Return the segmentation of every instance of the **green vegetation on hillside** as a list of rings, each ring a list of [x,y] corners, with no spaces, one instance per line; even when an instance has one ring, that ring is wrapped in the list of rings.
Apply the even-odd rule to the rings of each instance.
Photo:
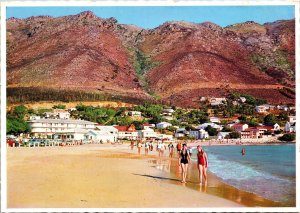
[[[251,55],[251,59],[254,64],[262,71],[267,73],[269,69],[276,70],[276,75],[278,71],[285,73],[287,77],[292,79],[295,78],[295,74],[291,65],[288,59],[288,53],[284,50],[278,49],[270,54],[266,54],[254,53]],[[272,75],[272,72],[267,74]]]

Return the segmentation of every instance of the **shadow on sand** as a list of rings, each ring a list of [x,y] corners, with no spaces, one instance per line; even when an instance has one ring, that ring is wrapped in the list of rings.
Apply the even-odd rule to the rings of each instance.
[[[173,181],[180,182],[180,180],[176,179],[163,177],[157,176],[148,175],[144,174],[137,174],[133,173],[133,175],[144,176],[142,177],[147,177],[155,179],[164,180]]]

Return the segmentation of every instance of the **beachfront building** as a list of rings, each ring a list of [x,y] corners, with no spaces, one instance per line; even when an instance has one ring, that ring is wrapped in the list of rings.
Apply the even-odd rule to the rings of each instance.
[[[138,137],[138,132],[136,130],[134,125],[132,124],[129,126],[114,126],[118,131],[118,139],[119,139],[136,140]]]
[[[44,113],[44,117],[48,119],[50,118],[51,119],[70,119],[70,113],[68,111],[61,109],[54,109],[53,112],[46,112]]]
[[[217,136],[217,138],[221,140],[226,138],[226,136],[229,136],[230,132],[219,132]]]
[[[114,136],[116,138],[118,138],[118,129],[117,129],[113,126],[112,126],[97,125],[95,126],[95,130],[97,130],[107,132]]]
[[[288,116],[288,120],[291,124],[292,123],[296,122],[296,116]]]
[[[86,140],[90,140],[96,143],[104,143],[117,142],[117,136],[113,134],[112,135],[109,131],[97,130],[91,130],[85,134],[85,138]]]
[[[221,122],[219,118],[217,117],[211,117],[209,118],[210,122],[215,123],[220,123]]]
[[[157,133],[151,128],[145,128],[147,129],[139,130],[138,131],[138,137],[144,139],[150,139],[157,138]]]
[[[173,135],[161,134],[157,134],[157,139],[164,140],[173,141]]]
[[[31,134],[33,137],[40,138],[47,138],[68,139],[83,140],[84,138],[84,134],[85,134],[89,131],[95,129],[95,125],[96,123],[88,121],[83,120],[63,119],[38,119],[34,120],[29,120],[28,123],[31,128]]]
[[[201,130],[194,130],[188,131],[189,135],[189,136],[193,137],[197,140],[198,139],[204,139],[209,138],[209,136],[208,132],[203,129],[199,129]]]
[[[256,139],[261,138],[263,137],[264,131],[261,129],[255,127],[251,127],[249,128],[248,128],[241,132],[241,138],[244,139]]]
[[[200,129],[198,130],[203,129],[205,130],[208,126],[212,126],[210,127],[217,129],[218,131],[222,130],[223,126],[213,123],[204,123],[196,127],[196,129]]]
[[[156,124],[156,128],[163,129],[167,128],[168,127],[172,126],[172,124],[167,122],[161,122]]]

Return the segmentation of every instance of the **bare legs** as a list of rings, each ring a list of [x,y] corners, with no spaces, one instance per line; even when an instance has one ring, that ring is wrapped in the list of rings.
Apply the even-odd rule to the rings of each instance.
[[[186,177],[188,166],[188,164],[181,163],[182,173],[182,183],[186,183]]]
[[[207,180],[206,167],[200,164],[197,165],[199,173],[199,178],[200,184],[202,184],[202,180],[204,176],[205,185],[206,183],[207,185]]]

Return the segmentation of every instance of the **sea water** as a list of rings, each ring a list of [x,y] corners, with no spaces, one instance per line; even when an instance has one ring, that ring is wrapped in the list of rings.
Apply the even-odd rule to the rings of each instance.
[[[237,188],[249,192],[254,193],[270,200],[288,203],[294,203],[296,194],[295,150],[295,144],[290,144],[288,145],[271,145],[249,146],[213,146],[203,147],[207,153],[209,161],[209,165],[208,170],[215,175],[222,179],[224,182]],[[193,149],[192,159],[196,161],[196,149]],[[242,148],[245,148],[246,154],[242,156],[241,152]]]

